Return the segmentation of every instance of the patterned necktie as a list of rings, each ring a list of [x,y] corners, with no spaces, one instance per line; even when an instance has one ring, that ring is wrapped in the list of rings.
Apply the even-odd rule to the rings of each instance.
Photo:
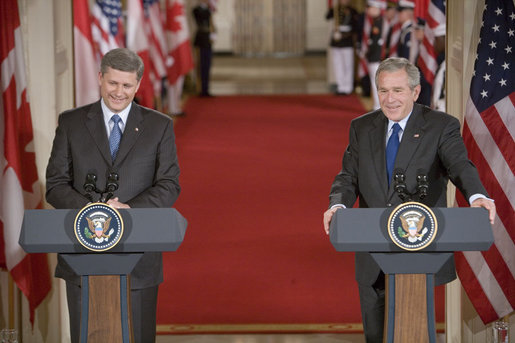
[[[386,162],[388,181],[388,185],[390,185],[395,161],[398,149],[400,143],[398,134],[401,129],[400,124],[396,123],[392,126],[393,131],[388,141],[386,148]]]
[[[116,114],[111,117],[111,119],[114,123],[109,139],[109,143],[112,159],[112,161],[114,161],[116,157],[119,148],[119,144],[121,139],[122,133],[120,128],[119,123],[121,120],[120,116]]]

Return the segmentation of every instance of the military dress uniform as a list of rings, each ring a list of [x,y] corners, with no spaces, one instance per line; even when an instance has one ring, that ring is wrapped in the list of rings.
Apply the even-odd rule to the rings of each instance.
[[[338,5],[336,9],[330,8],[326,16],[326,19],[334,18],[335,25],[331,36],[330,43],[332,58],[332,64],[337,86],[337,90],[336,94],[344,95],[352,93],[354,88],[354,49],[356,37],[359,30],[358,25],[358,14],[356,10],[350,6]]]
[[[414,35],[412,34],[413,28],[413,23],[411,20],[404,22],[401,28],[401,32],[398,47],[398,57],[402,57],[408,59],[411,63],[415,63],[415,61],[417,54],[416,44],[413,43]]]
[[[371,93],[373,98],[374,104],[372,108],[377,109],[380,107],[376,84],[375,81],[375,76],[380,63],[385,52],[385,42],[383,29],[384,31],[384,19],[380,16],[373,19],[368,41],[368,47],[366,55],[367,65],[370,78],[371,88]]]

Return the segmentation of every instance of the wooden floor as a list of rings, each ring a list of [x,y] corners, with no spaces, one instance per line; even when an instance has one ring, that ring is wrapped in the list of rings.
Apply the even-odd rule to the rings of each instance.
[[[353,335],[339,334],[255,334],[251,335],[239,334],[233,335],[186,335],[164,336],[158,336],[156,342],[159,343],[361,343],[365,341],[362,335],[352,334]]]
[[[216,96],[244,94],[331,94],[332,87],[327,77],[327,63],[325,54],[315,54],[302,57],[281,57],[243,58],[232,56],[214,56],[211,73],[210,92]],[[372,104],[370,97],[362,97],[361,100],[365,108],[371,108]]]

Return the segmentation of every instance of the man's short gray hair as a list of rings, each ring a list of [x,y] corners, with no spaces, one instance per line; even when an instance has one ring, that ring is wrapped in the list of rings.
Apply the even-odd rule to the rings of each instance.
[[[381,72],[394,72],[402,69],[406,71],[408,76],[408,82],[410,89],[414,89],[418,85],[420,85],[420,74],[419,69],[405,58],[395,57],[390,57],[381,62],[378,68],[375,77],[376,86],[378,83],[378,77]]]
[[[134,52],[128,49],[124,48],[116,48],[106,53],[102,59],[100,69],[103,76],[108,70],[110,68],[126,72],[136,72],[137,76],[137,80],[140,81],[143,75],[144,69],[144,65],[142,59]]]

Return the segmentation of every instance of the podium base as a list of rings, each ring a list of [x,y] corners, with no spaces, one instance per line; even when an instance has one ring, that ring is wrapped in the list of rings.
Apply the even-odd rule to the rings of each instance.
[[[81,326],[80,343],[111,342],[119,342],[128,343],[133,342],[132,327],[132,320],[130,302],[130,296],[129,277],[126,275],[87,275],[81,277],[81,286],[82,290],[81,299]]]
[[[386,292],[387,294],[385,306],[385,326],[383,342],[390,343],[409,343],[413,342],[428,343],[432,343],[436,342],[436,330],[434,304],[434,274],[388,274],[386,281]]]

